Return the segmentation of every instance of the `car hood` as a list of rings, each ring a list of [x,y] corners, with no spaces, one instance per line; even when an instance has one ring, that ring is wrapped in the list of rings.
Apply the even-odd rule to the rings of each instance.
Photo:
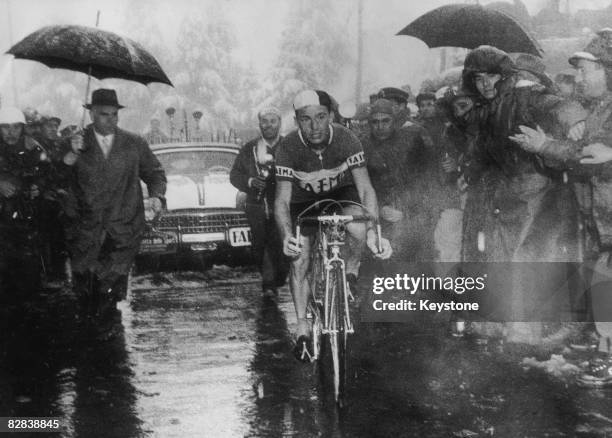
[[[229,180],[229,175],[225,173],[213,174],[202,176],[196,181],[186,176],[178,175],[169,175],[166,194],[167,209],[171,210],[191,208],[212,208],[219,207],[236,208],[236,199],[237,189],[232,186]]]

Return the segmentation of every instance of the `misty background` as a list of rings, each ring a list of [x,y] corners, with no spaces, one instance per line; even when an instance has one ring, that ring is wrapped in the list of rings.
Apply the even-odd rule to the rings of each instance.
[[[183,114],[192,125],[192,113],[197,110],[203,113],[199,128],[210,133],[256,127],[256,111],[264,105],[277,105],[290,117],[292,96],[303,88],[320,88],[330,92],[340,103],[366,101],[369,95],[384,86],[409,87],[414,95],[424,80],[435,76],[443,70],[461,64],[466,51],[461,49],[429,49],[422,41],[395,34],[424,12],[449,3],[477,3],[473,1],[430,0],[426,2],[401,0],[131,0],[108,0],[104,2],[85,0],[0,0],[0,49],[3,53],[26,35],[46,25],[62,24],[95,25],[97,11],[101,11],[99,28],[131,38],[140,43],[156,57],[175,87],[158,84],[145,85],[119,80],[92,80],[92,88],[107,87],[117,89],[120,103],[128,107],[120,112],[120,125],[129,130],[145,132],[152,117],[161,118],[163,128],[168,131],[165,109],[173,106],[177,111],[176,124],[183,124]],[[593,31],[612,26],[612,5],[610,0],[512,0],[508,1],[480,1],[485,6],[499,8],[515,16],[538,38],[545,51],[544,59],[552,75],[568,67],[567,56],[584,46]],[[16,60],[8,54],[0,56],[0,104],[35,108],[42,114],[60,116],[63,125],[80,123],[87,79],[85,74],[51,69],[32,61]]]

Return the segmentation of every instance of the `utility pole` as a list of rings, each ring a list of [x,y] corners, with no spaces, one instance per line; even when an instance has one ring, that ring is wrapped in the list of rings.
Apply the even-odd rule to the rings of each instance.
[[[358,3],[357,26],[357,69],[356,73],[355,94],[355,104],[357,105],[361,100],[362,93],[363,61],[363,0],[359,0]]]

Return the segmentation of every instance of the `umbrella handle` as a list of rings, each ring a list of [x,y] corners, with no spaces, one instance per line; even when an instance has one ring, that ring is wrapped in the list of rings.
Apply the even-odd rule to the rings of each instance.
[[[91,82],[91,66],[89,66],[88,71],[88,75],[86,88],[85,95],[85,101],[87,104],[87,100],[89,93]],[[80,129],[82,130],[84,129],[86,114],[87,109],[84,105],[83,110],[82,117],[80,125]]]
[[[85,102],[87,105],[87,101],[89,94],[91,82],[91,73],[92,69],[91,64],[88,68],[88,75],[85,96]],[[84,107],[80,126],[81,130],[81,132],[84,128],[86,113],[86,108]],[[100,10],[97,11],[96,20],[96,29],[99,25],[100,13]]]

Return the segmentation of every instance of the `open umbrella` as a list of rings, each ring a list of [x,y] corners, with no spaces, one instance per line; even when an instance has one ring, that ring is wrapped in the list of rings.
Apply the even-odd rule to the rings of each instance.
[[[91,27],[71,25],[56,25],[44,27],[29,35],[9,49],[8,54],[12,54],[15,58],[38,61],[52,68],[58,68],[82,72],[93,76],[99,79],[112,78],[119,78],[139,82],[145,84],[157,82],[173,85],[170,81],[155,58],[139,44],[132,40],[101,29]]]
[[[12,54],[15,58],[38,61],[52,68],[58,68],[82,72],[88,74],[88,79],[85,94],[85,102],[88,98],[91,76],[101,79],[110,78],[116,78],[139,82],[146,85],[152,82],[159,82],[173,86],[156,59],[139,44],[132,40],[98,28],[74,25],[56,25],[41,28],[29,35],[9,49],[8,54]],[[85,122],[85,109],[81,121],[81,128]]]
[[[491,45],[507,52],[521,52],[541,56],[542,50],[537,42],[529,33],[516,19],[501,11],[476,4],[452,4],[440,7],[422,15],[400,31],[397,35],[406,35],[415,37],[422,40],[430,47],[460,47],[472,49],[482,45]]]

